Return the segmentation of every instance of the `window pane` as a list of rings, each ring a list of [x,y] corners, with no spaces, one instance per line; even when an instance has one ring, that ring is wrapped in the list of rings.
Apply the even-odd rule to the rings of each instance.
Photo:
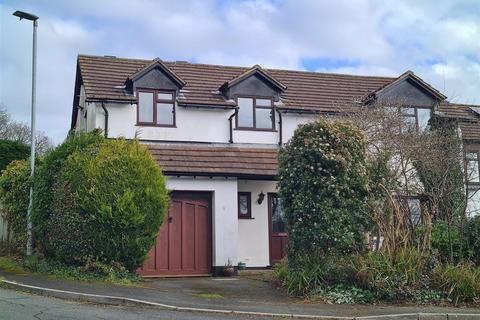
[[[475,152],[470,152],[466,153],[466,158],[469,160],[477,160],[478,158],[478,154]]]
[[[239,195],[239,211],[240,215],[244,216],[248,216],[249,214],[248,195],[244,194],[240,194],[242,195]]]
[[[468,193],[467,212],[467,216],[471,217],[476,215],[480,215],[480,190],[469,190]]]
[[[253,99],[249,98],[238,98],[238,108],[239,106],[238,115],[238,126],[241,127],[253,127]]]
[[[153,93],[149,92],[139,92],[138,101],[139,105],[138,109],[139,114],[138,116],[139,122],[144,123],[153,123]]]
[[[417,225],[420,221],[421,215],[421,209],[420,200],[418,199],[408,199],[407,201],[409,210],[410,212],[410,217],[413,224],[413,225]]]
[[[157,99],[160,100],[167,100],[171,101],[173,99],[172,94],[173,93],[158,93],[157,95]]]
[[[272,129],[273,127],[273,123],[272,110],[271,108],[267,109],[261,108],[256,108],[256,128],[268,129]]]
[[[403,116],[404,122],[405,125],[408,131],[414,130],[415,132],[416,128],[416,118],[413,116]]]
[[[467,177],[469,182],[480,182],[479,168],[479,164],[478,160],[471,160],[467,161]]]
[[[168,125],[172,125],[174,124],[173,117],[173,104],[163,103],[157,103],[157,124]]]
[[[271,199],[272,221],[272,229],[273,233],[285,233],[286,229],[285,218],[283,209],[281,205],[281,199],[276,196],[272,196]]]
[[[271,101],[270,99],[258,99],[257,97],[256,102],[256,106],[265,106],[270,107],[272,106]]]
[[[418,120],[418,124],[419,130],[423,131],[424,130],[427,128],[428,122],[430,119],[430,110],[428,109],[419,109],[421,108],[417,109]]]
[[[415,114],[415,108],[401,108],[401,112],[405,115],[409,115],[414,116]]]

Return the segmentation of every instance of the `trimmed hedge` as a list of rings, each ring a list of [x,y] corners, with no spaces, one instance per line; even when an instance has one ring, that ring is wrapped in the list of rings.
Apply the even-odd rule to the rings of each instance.
[[[136,141],[119,140],[104,140],[73,152],[65,161],[53,184],[52,211],[49,219],[48,242],[56,259],[68,263],[84,263],[86,258],[105,263],[119,262],[132,272],[142,265],[148,252],[153,245],[168,206],[169,199],[163,174],[147,149]]]
[[[4,170],[11,161],[16,160],[20,160],[27,159],[30,154],[30,150],[29,146],[17,141],[4,140],[0,140],[0,174]]]
[[[27,160],[14,160],[7,166],[0,177],[0,204],[6,221],[8,222],[9,232],[13,232],[12,240],[9,247],[15,251],[23,252],[26,246],[27,235],[26,231],[27,221],[27,212],[29,200],[29,189],[31,184],[30,171],[30,167]]]
[[[290,264],[295,263],[295,257],[306,255],[340,255],[365,250],[364,234],[371,222],[366,208],[369,180],[367,172],[367,162],[366,153],[367,143],[362,133],[350,123],[321,119],[315,122],[300,126],[286,146],[279,151],[279,191],[286,217],[289,237],[288,255]]]
[[[101,142],[105,139],[98,130],[80,135],[71,135],[60,145],[55,149],[46,155],[41,166],[37,168],[34,182],[35,186],[34,191],[34,197],[32,217],[35,237],[43,248],[44,251],[48,251],[47,229],[49,228],[50,216],[52,212],[53,202],[53,192],[55,180],[58,174],[62,168],[67,158],[77,150],[81,150],[92,144]]]

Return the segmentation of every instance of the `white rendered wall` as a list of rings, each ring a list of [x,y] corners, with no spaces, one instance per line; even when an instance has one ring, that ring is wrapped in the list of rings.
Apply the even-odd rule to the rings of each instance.
[[[231,179],[219,178],[219,179],[184,177],[186,178],[167,177],[167,186],[170,190],[183,191],[208,191],[212,192],[212,217],[213,224],[212,228],[213,242],[213,266],[223,266],[227,263],[229,259],[232,264],[236,265],[238,261],[237,254],[238,230],[237,205],[237,183],[236,179]]]
[[[283,130],[282,133],[283,137],[282,138],[282,142],[285,143],[293,136],[294,132],[298,127],[299,125],[314,121],[316,119],[320,116],[312,114],[308,114],[286,113],[288,114],[282,114],[283,126],[282,125]]]
[[[268,204],[268,192],[276,192],[276,181],[271,181],[238,180],[238,192],[251,192],[252,208],[252,219],[238,219],[238,261],[245,262],[248,267],[264,267],[269,266],[269,239]],[[258,195],[262,192],[266,195],[262,204],[257,204]]]
[[[91,131],[98,127],[97,124],[101,121],[102,125],[103,123],[103,117],[99,119],[98,112],[98,111],[95,104],[93,103],[86,103],[85,106],[85,112],[87,112],[86,123],[86,128],[85,126],[86,131]]]
[[[110,103],[105,105],[109,113],[109,137],[119,137],[132,138],[136,137],[143,140],[165,140],[169,141],[216,142],[223,143],[229,141],[229,126],[228,117],[232,114],[232,110],[221,110],[203,109],[187,108],[176,106],[176,128],[140,126],[136,126],[136,115],[137,111],[136,104],[112,104]],[[98,127],[103,128],[104,124],[103,120],[104,114],[100,104],[97,104],[98,116],[101,121],[97,121]]]
[[[176,107],[176,128],[136,126],[136,115],[137,111],[136,104],[118,104],[109,103],[105,104],[109,114],[108,137],[138,138],[144,140],[182,141],[228,143],[230,138],[229,117],[234,111],[230,110],[219,110]],[[233,129],[233,135],[234,143],[278,144],[279,138],[279,126],[277,122],[275,131],[253,131]],[[282,135],[282,140],[285,144],[292,136],[299,124],[303,124],[314,120],[319,116],[313,115],[301,115],[294,113],[283,114]],[[88,131],[98,128],[104,130],[104,113],[100,103],[88,103],[87,107],[88,117]],[[96,119],[89,118],[96,114]],[[77,122],[81,120],[79,116]]]

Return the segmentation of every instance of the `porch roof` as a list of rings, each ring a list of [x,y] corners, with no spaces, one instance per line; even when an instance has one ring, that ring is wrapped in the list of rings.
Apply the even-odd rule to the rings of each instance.
[[[277,160],[278,148],[265,148],[209,145],[173,144],[160,144],[148,144],[147,146],[154,158],[161,167],[166,175],[175,176],[216,176],[246,178],[262,180],[275,180],[277,173],[278,162]]]

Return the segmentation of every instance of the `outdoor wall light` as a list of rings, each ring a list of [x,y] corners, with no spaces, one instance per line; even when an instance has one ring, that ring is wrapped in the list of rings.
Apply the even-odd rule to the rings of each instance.
[[[263,200],[264,202],[265,195],[262,191],[258,196],[257,202],[258,204],[262,204]]]

